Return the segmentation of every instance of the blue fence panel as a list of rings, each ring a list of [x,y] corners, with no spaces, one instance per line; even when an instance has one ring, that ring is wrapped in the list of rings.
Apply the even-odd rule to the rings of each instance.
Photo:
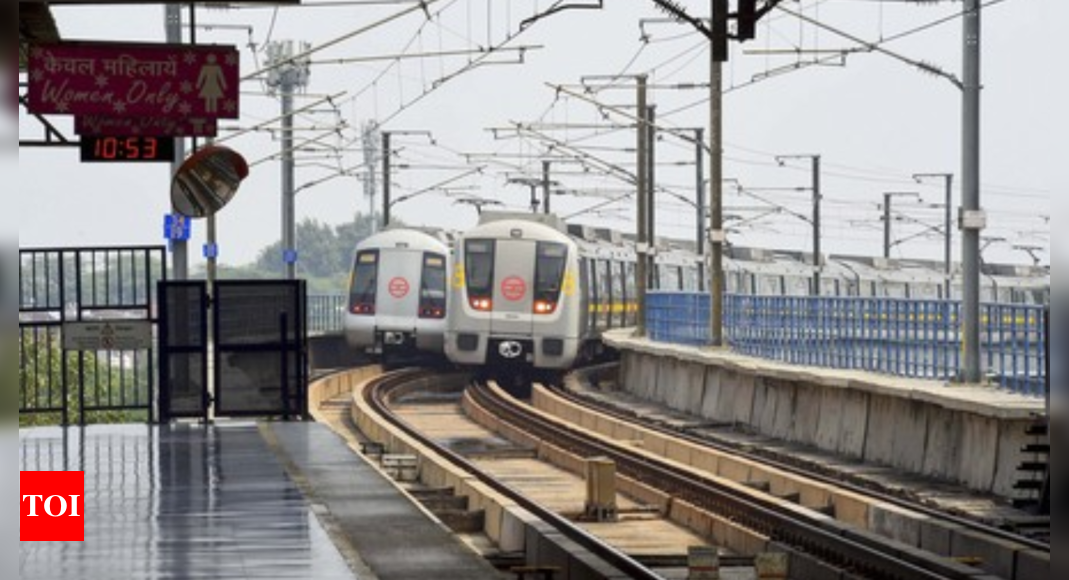
[[[336,295],[309,295],[307,301],[307,317],[310,334],[340,334],[344,327],[344,317],[346,306],[346,295],[334,294]]]
[[[858,370],[949,382],[959,377],[962,363],[961,306],[959,302],[880,298],[801,297],[725,295],[724,336],[733,350],[742,354],[799,365]],[[982,362],[989,382],[1018,393],[1040,396],[1045,395],[1046,365],[1046,309],[1040,306],[990,304],[982,306]],[[709,294],[655,291],[649,295],[648,326],[650,337],[655,341],[694,346],[709,345]]]

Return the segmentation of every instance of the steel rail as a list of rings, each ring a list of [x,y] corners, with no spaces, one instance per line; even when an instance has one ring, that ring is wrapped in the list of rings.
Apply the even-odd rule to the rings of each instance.
[[[435,373],[426,371],[408,370],[384,375],[364,391],[364,399],[375,412],[421,444],[430,448],[455,466],[469,473],[483,483],[531,513],[569,539],[592,553],[627,577],[636,580],[663,580],[663,577],[617,549],[583,530],[567,519],[531,500],[518,491],[500,482],[460,455],[444,447],[418,431],[392,411],[388,402],[391,392],[401,386],[434,377]]]
[[[874,580],[968,580],[983,574],[979,570],[914,549],[891,545],[887,540],[833,521],[815,521],[782,504],[742,494],[716,481],[679,468],[656,458],[635,456],[631,450],[597,440],[580,428],[547,420],[516,400],[504,400],[492,392],[486,385],[476,384],[469,391],[476,402],[503,420],[523,429],[533,436],[585,457],[603,456],[615,461],[620,474],[639,481],[769,538],[843,570]]]
[[[719,452],[757,462],[768,467],[810,479],[819,483],[832,486],[885,503],[894,505],[1002,540],[1018,544],[1026,549],[1049,553],[1050,543],[960,516],[850,482],[844,479],[822,474],[763,455],[745,452],[731,445],[645,420],[635,414],[620,410],[608,403],[588,399],[563,388],[549,387],[553,393],[574,404],[608,415],[613,418],[691,443],[709,448]]]

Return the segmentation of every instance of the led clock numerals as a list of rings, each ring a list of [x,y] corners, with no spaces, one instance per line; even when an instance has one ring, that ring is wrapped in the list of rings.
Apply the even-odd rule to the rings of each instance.
[[[114,136],[96,140],[94,154],[99,159],[125,159],[129,160],[148,159],[155,159],[158,154],[158,139],[150,137],[145,138],[135,137],[118,138]]]

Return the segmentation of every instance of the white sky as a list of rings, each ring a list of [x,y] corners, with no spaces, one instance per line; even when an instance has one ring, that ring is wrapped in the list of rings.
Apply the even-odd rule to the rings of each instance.
[[[420,136],[397,137],[399,167],[392,177],[398,197],[465,173],[467,161],[457,153],[497,153],[483,173],[453,183],[469,189],[451,195],[479,195],[518,208],[527,206],[528,189],[507,183],[506,162],[534,177],[546,144],[486,130],[516,122],[608,126],[622,117],[603,118],[588,102],[557,94],[545,84],[576,84],[582,76],[646,72],[661,86],[708,81],[706,43],[687,26],[671,23],[645,25],[649,43],[641,42],[640,19],[661,17],[650,0],[608,1],[605,9],[564,12],[520,32],[520,20],[552,4],[545,0],[437,0],[431,22],[420,11],[315,54],[315,61],[472,49],[511,40],[507,46],[543,47],[526,53],[525,63],[476,67],[442,85],[437,80],[464,68],[470,56],[313,65],[304,107],[325,94],[345,94],[296,119],[299,139],[345,125],[322,143],[349,149],[333,153],[301,151],[297,187],[338,175],[337,167],[363,170],[359,126],[370,120],[385,121],[388,130],[431,130],[435,144]],[[806,215],[810,210],[808,186],[811,180],[806,160],[777,167],[776,154],[821,154],[824,160],[824,252],[878,255],[883,250],[879,202],[884,191],[918,191],[928,204],[943,202],[941,183],[913,184],[913,173],[954,172],[960,186],[960,91],[946,80],[926,74],[884,55],[852,53],[842,66],[795,67],[799,60],[858,45],[783,13],[773,13],[758,27],[758,40],[733,48],[727,71],[725,176],[735,178],[765,199]],[[1051,195],[1069,190],[1069,175],[1057,160],[1068,128],[1069,81],[1056,60],[1069,3],[1053,0],[1002,0],[984,12],[983,203],[990,214],[988,235],[1007,239],[989,246],[987,261],[1031,262],[1015,245],[1040,246],[1043,264],[1049,263]],[[169,166],[79,164],[77,150],[20,149],[16,191],[20,246],[161,243],[161,221],[169,202]],[[264,61],[266,42],[291,39],[320,46],[410,6],[411,2],[369,6],[359,2],[306,0],[304,8],[199,9],[199,41],[238,45],[243,55],[243,76]],[[222,261],[236,265],[253,260],[259,249],[280,237],[280,166],[269,158],[280,149],[270,133],[256,132],[226,142],[253,163],[253,173],[220,218]],[[783,6],[869,41],[878,41],[960,12],[960,1],[922,4],[872,0],[806,0]],[[163,7],[53,7],[65,39],[163,41]],[[298,195],[298,214],[337,225],[369,207],[360,180],[350,174],[307,187]],[[957,19],[885,45],[889,49],[961,77],[961,19]],[[810,251],[810,225],[782,213],[761,219],[731,237],[734,244]],[[439,191],[396,205],[394,214],[409,223],[461,228],[474,224],[475,212]],[[707,90],[657,90],[652,93],[662,124],[681,129],[708,125]],[[546,133],[632,171],[634,130],[593,137],[589,128]],[[660,184],[689,199],[694,195],[695,167],[669,165],[694,159],[693,146],[667,136],[659,145]],[[221,126],[243,129],[279,116],[279,102],[254,81],[243,84],[242,119]],[[693,209],[668,196],[660,196],[660,234],[692,238]],[[578,164],[560,165],[562,187],[618,196],[625,183],[602,175],[581,175]],[[575,217],[580,222],[632,230],[633,201]],[[894,256],[942,259],[942,238],[934,236],[895,246]],[[730,193],[727,212],[750,218],[764,212],[762,200]],[[635,95],[624,78],[619,87],[589,96],[611,105],[631,106]],[[599,198],[555,197],[555,210],[567,217],[599,203]],[[901,201],[904,218],[940,226],[942,212]],[[37,127],[23,115],[19,122],[21,139],[38,137]],[[896,220],[896,239],[924,229]],[[694,15],[706,16],[706,1],[682,1]],[[803,56],[767,54],[770,49],[803,49]],[[198,257],[204,228],[197,229],[191,254]],[[786,72],[751,85],[752,78],[778,70]],[[513,61],[511,52],[487,60]]]

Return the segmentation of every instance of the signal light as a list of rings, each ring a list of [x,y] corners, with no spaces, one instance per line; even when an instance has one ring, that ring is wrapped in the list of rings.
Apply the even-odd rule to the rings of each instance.
[[[493,307],[493,301],[488,298],[471,298],[470,303],[472,308],[479,311],[491,311]]]
[[[537,314],[547,315],[555,312],[557,304],[553,302],[543,300],[539,300],[534,302],[534,313]]]
[[[420,314],[420,318],[427,319],[440,319],[445,318],[445,310],[442,308],[429,307],[421,309]]]
[[[737,34],[740,41],[753,40],[756,35],[756,25],[757,21],[756,8],[756,0],[739,0],[737,16]]]
[[[352,313],[356,315],[375,315],[375,309],[374,305],[370,304],[357,304],[352,307]]]

